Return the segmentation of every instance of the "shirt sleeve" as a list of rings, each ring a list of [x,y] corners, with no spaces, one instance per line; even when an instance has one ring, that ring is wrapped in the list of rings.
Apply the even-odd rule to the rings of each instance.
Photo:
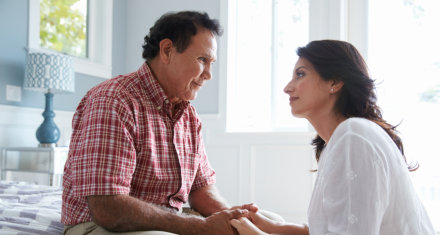
[[[205,148],[203,139],[202,136],[201,125],[200,123],[198,130],[198,152],[199,162],[194,182],[191,188],[191,191],[193,191],[203,187],[209,185],[215,184],[216,180],[215,173],[214,169],[211,166],[207,156]]]
[[[381,224],[388,201],[389,196],[387,171],[385,165],[370,142],[357,134],[347,133],[342,136],[329,152],[327,163],[322,173],[325,180],[323,192],[323,209],[325,217],[327,221],[326,226],[328,226],[320,231],[328,230],[328,234],[374,235],[379,234]]]
[[[75,143],[71,143],[72,151],[69,157],[73,157],[72,166],[72,187],[74,196],[103,195],[126,194],[130,193],[130,184],[135,167],[136,155],[136,151],[134,146],[135,126],[135,121],[133,117],[131,107],[120,100],[112,97],[97,97],[89,100],[85,105],[80,116],[77,121],[77,127],[74,127],[74,137]]]

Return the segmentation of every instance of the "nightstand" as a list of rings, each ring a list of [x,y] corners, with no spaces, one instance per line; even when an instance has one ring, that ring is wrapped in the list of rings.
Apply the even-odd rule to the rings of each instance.
[[[37,184],[60,186],[62,185],[62,178],[64,167],[68,154],[68,147],[7,147],[2,148],[1,163],[1,179],[5,180],[24,181]]]

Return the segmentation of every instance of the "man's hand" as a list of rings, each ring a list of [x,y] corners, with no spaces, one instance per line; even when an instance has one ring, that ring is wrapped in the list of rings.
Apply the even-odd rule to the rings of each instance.
[[[188,231],[188,234],[198,234],[223,235],[236,234],[236,232],[230,224],[230,220],[248,216],[249,212],[246,210],[238,209],[233,210],[226,210],[217,212],[206,218],[204,224],[203,222],[202,228],[197,229],[197,232]],[[184,234],[186,233],[181,233]]]
[[[238,230],[239,234],[242,235],[263,235],[267,233],[265,233],[259,229],[251,222],[246,218],[244,217],[242,217],[238,219],[232,219],[230,222],[233,227]]]

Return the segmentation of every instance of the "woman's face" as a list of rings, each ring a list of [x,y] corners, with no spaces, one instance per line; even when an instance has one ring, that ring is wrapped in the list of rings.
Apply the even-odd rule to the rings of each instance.
[[[288,83],[284,89],[284,92],[288,94],[291,108],[291,113],[296,117],[306,118],[308,119],[318,115],[325,115],[332,110],[333,104],[331,96],[334,92],[332,88],[333,81],[324,81],[308,60],[300,56],[295,66],[292,80]]]

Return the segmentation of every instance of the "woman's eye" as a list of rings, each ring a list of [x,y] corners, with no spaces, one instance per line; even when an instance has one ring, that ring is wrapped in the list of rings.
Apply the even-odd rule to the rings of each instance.
[[[297,72],[296,73],[296,78],[300,78],[304,77],[305,73],[304,75],[304,72],[299,72],[301,71]]]

